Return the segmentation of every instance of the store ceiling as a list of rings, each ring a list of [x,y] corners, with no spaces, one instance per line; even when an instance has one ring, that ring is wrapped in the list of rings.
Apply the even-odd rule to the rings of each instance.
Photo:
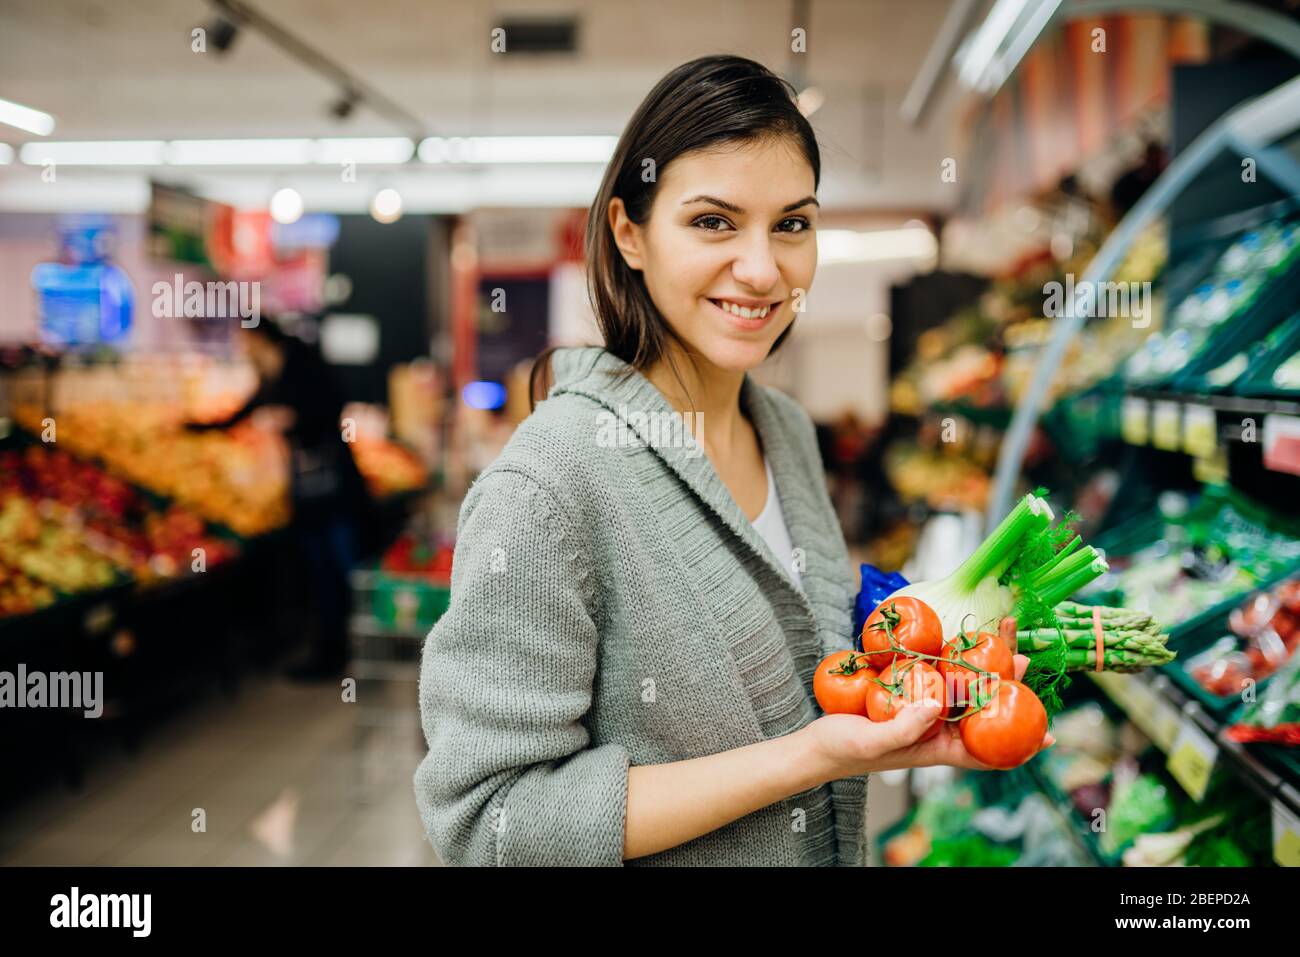
[[[670,67],[699,54],[727,51],[752,56],[788,75],[797,63],[789,43],[795,7],[789,0],[672,0],[613,2],[528,0],[499,5],[421,0],[252,0],[248,2],[418,117],[431,135],[616,133],[652,83]],[[363,106],[342,122],[329,113],[339,89],[246,28],[226,54],[191,52],[191,29],[211,23],[214,8],[202,0],[6,0],[0,13],[0,96],[54,114],[57,140],[400,135],[408,131]],[[908,129],[898,118],[898,106],[943,18],[947,0],[812,0],[803,65],[805,79],[826,92],[826,104],[813,118],[823,144],[827,171],[822,197],[838,207],[946,207],[953,187],[939,182],[939,162],[953,150],[951,124],[958,91],[947,88],[923,130]],[[577,53],[539,56],[493,54],[489,47],[491,29],[501,18],[575,14],[579,21]],[[5,126],[0,139],[16,146],[33,137]],[[233,184],[256,173],[210,178]]]

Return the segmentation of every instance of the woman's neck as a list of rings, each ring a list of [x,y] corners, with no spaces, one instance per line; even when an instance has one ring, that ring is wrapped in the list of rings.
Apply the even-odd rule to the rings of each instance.
[[[693,363],[678,346],[671,346],[677,374],[667,353],[644,371],[645,376],[657,388],[677,412],[694,413],[707,454],[712,458],[718,456],[729,458],[750,426],[741,413],[740,394],[745,372],[721,369],[699,356]]]

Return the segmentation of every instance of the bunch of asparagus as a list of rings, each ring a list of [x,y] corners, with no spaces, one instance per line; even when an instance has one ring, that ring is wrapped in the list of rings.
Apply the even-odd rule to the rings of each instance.
[[[1166,647],[1167,636],[1150,614],[1126,608],[1099,607],[1103,638],[1103,670],[1117,672],[1134,672],[1164,664],[1175,659],[1175,654]],[[1031,657],[1061,654],[1061,635],[1065,639],[1064,662],[1066,671],[1094,671],[1096,665],[1097,643],[1094,627],[1093,606],[1064,601],[1054,610],[1061,626],[1061,632],[1049,627],[1016,631],[1018,651]]]

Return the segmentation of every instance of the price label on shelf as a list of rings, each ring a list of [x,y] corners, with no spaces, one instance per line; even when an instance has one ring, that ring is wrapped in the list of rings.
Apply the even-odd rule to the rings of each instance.
[[[1300,867],[1300,819],[1278,800],[1274,798],[1272,805],[1273,854],[1275,862],[1281,866],[1292,867]]]
[[[1300,819],[1291,813],[1291,809],[1273,797],[1273,859],[1284,867],[1300,867]]]
[[[1265,417],[1262,430],[1263,458],[1263,465],[1271,470],[1300,476],[1300,417],[1273,414]]]
[[[1157,697],[1153,709],[1151,720],[1151,729],[1148,733],[1157,747],[1167,754],[1172,754],[1184,721],[1178,710],[1163,697]]]
[[[1182,438],[1181,404],[1177,402],[1161,400],[1153,403],[1152,416],[1152,431],[1151,440],[1154,447],[1167,451],[1179,451]]]
[[[1136,445],[1146,445],[1149,440],[1150,427],[1149,414],[1149,403],[1145,399],[1130,396],[1124,399],[1121,408],[1121,436],[1126,443]]]
[[[1186,405],[1183,410],[1182,433],[1182,448],[1184,452],[1199,458],[1208,458],[1213,456],[1218,443],[1217,417],[1214,408],[1201,405]]]
[[[1167,765],[1171,774],[1191,797],[1198,802],[1204,798],[1218,755],[1217,745],[1195,724],[1189,719],[1184,719],[1170,750]]]

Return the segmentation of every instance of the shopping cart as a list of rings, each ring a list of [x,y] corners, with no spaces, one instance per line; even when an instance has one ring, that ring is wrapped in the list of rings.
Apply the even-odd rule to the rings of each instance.
[[[375,795],[391,791],[394,775],[409,774],[411,748],[422,754],[425,746],[419,715],[418,686],[421,650],[428,632],[448,606],[449,585],[422,575],[395,574],[376,567],[355,570],[351,577],[355,609],[350,628],[351,662],[347,675],[356,682],[352,689],[355,733],[353,753],[356,761],[353,799],[360,804],[369,803]]]

